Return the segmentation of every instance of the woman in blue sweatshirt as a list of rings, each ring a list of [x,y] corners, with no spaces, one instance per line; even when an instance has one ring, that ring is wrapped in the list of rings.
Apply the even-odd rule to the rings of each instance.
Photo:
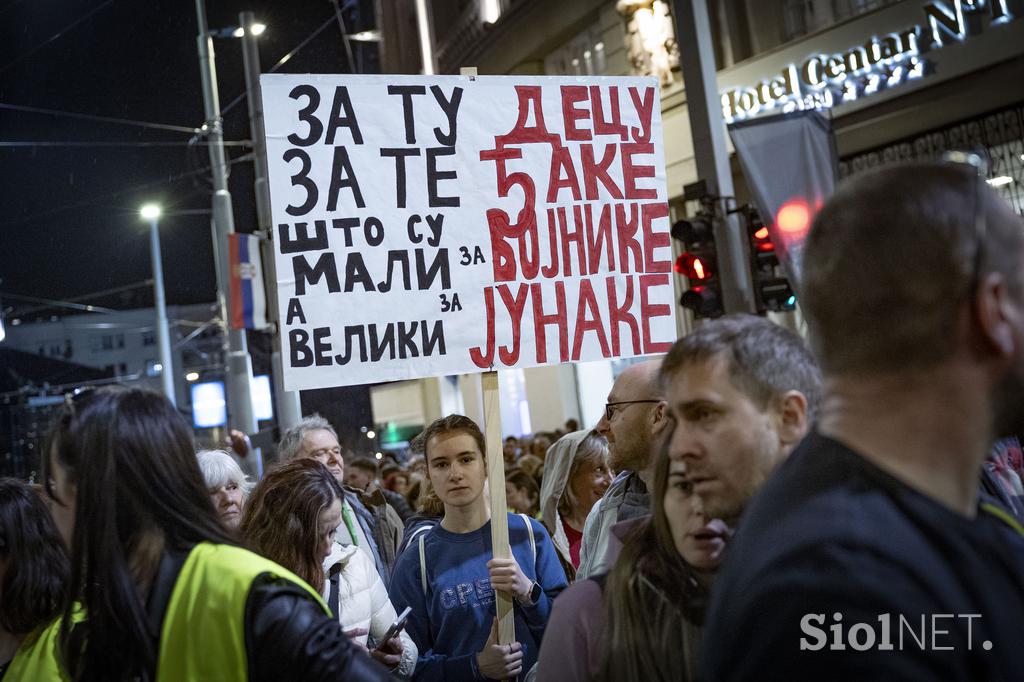
[[[553,599],[568,585],[550,537],[539,522],[509,513],[508,524],[513,559],[492,559],[489,504],[484,494],[486,472],[484,436],[473,421],[458,414],[434,421],[422,434],[430,481],[446,510],[440,524],[420,537],[401,554],[393,574],[390,595],[396,609],[413,608],[406,628],[421,652],[413,680],[458,680],[511,679],[530,669],[535,663]],[[494,590],[504,591],[514,598],[516,644],[496,645],[495,603]]]

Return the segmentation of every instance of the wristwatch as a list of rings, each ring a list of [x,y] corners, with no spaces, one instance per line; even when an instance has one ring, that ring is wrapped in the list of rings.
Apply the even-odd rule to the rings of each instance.
[[[526,599],[520,600],[520,603],[526,606],[533,606],[538,603],[542,593],[542,587],[538,582],[534,581]]]

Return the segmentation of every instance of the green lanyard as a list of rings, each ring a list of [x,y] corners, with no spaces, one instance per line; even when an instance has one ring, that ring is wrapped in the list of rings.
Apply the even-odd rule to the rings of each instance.
[[[354,545],[359,547],[359,540],[355,524],[350,507],[347,501],[343,500],[342,509],[342,514],[344,522]]]
[[[1001,508],[993,504],[985,502],[980,505],[981,509],[1001,520],[1009,526],[1020,535],[1024,537],[1024,527],[1013,517]]]

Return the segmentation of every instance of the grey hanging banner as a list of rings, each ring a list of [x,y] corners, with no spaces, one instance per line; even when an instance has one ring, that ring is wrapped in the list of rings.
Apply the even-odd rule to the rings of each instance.
[[[799,289],[803,246],[814,214],[832,193],[837,179],[838,159],[831,122],[817,111],[802,111],[763,117],[730,125],[728,129],[744,175],[762,219],[768,227],[776,252],[795,293],[799,296]]]

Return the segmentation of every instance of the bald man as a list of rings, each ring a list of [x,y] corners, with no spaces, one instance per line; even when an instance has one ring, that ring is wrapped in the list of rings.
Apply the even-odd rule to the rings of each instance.
[[[650,509],[648,489],[652,484],[653,444],[668,422],[667,405],[658,378],[661,359],[631,365],[618,376],[608,396],[604,414],[595,429],[609,441],[611,468],[618,474],[599,503],[591,510],[584,528],[577,580],[605,572],[609,567],[606,557],[611,527],[621,521],[648,514]]]

